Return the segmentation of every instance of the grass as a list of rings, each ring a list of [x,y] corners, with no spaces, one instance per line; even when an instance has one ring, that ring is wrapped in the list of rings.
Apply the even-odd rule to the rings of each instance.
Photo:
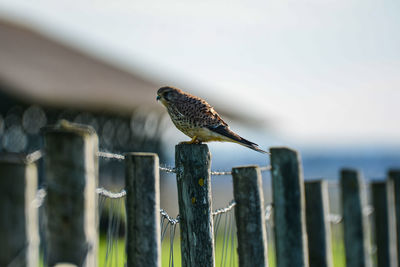
[[[101,235],[99,246],[99,267],[117,267],[122,266],[125,261],[125,244],[124,239],[118,240],[118,245],[115,244],[111,254],[109,253],[107,262],[105,261],[107,253],[106,249],[107,245],[106,237]],[[214,266],[238,266],[238,261],[237,254],[234,247],[233,251],[229,243],[228,246],[225,250],[226,254],[222,252],[222,235],[217,238],[215,255],[216,265]],[[335,241],[332,244],[332,249],[334,266],[345,266],[345,261],[344,246],[343,242]],[[170,241],[168,236],[162,243],[162,254],[161,256],[162,266],[169,266],[170,252]],[[176,236],[173,242],[173,249],[174,267],[181,267],[180,246],[179,236]],[[268,248],[268,257],[269,267],[276,267],[275,258],[275,252],[274,248],[271,244]],[[220,263],[223,263],[223,255],[226,260],[226,265]],[[235,255],[231,255],[232,251]],[[231,263],[231,258],[234,261]]]

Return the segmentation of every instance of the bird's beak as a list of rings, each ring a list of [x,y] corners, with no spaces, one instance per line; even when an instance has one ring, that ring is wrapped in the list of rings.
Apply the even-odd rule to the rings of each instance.
[[[156,99],[158,102],[161,98],[159,95],[157,95]]]

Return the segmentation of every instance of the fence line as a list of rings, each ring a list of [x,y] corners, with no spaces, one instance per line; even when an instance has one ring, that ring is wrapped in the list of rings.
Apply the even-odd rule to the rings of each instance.
[[[115,159],[121,161],[125,160],[125,156],[121,154],[114,153],[102,151],[98,151],[97,154],[100,158]],[[36,150],[25,157],[26,162],[30,163],[38,160],[44,157],[44,155],[45,155],[43,150]],[[232,175],[232,171],[211,171],[211,175],[217,176]],[[168,173],[176,173],[176,169],[173,167],[159,166],[160,171],[162,171]],[[263,166],[258,168],[263,172],[271,170],[271,166]]]
[[[112,199],[117,199],[126,197],[126,192],[124,188],[119,192],[113,192],[106,189],[102,187],[96,188],[96,193],[101,196]],[[41,188],[37,190],[35,199],[31,202],[37,208],[41,207],[43,203],[46,196],[46,188]],[[215,216],[224,213],[229,212],[233,208],[234,208],[236,204],[235,200],[230,200],[227,206],[223,208],[219,208],[213,211],[212,215]],[[343,219],[343,215],[332,213],[327,214],[327,221],[333,224],[337,224],[342,223]],[[161,216],[168,220],[171,224],[175,224],[179,223],[179,215],[175,218],[171,217],[162,207],[160,211]],[[265,217],[266,221],[270,221],[273,211],[273,203],[268,203],[265,208]],[[364,207],[363,211],[365,215],[369,216],[373,215],[374,209],[372,205],[368,205]]]
[[[103,152],[99,151],[98,154],[98,156],[104,158],[120,160],[124,160],[125,158],[125,156],[120,154],[108,152]],[[211,171],[211,175],[220,176],[228,175],[232,175],[232,172],[230,171]],[[163,171],[169,173],[176,173],[176,169],[173,167],[159,166],[160,171]],[[271,166],[264,166],[260,167],[260,169],[262,172],[271,170]]]
[[[112,199],[117,199],[126,197],[126,192],[124,188],[119,192],[113,192],[106,189],[102,187],[96,189],[96,193],[101,196]],[[44,202],[44,198],[46,197],[46,188],[41,188],[37,190],[35,199],[31,202],[37,208],[41,207]],[[213,211],[212,215],[215,216],[224,213],[228,212],[234,208],[236,204],[235,200],[230,200],[226,207],[220,208]],[[169,215],[165,209],[161,208],[160,211],[160,215],[166,219],[172,224],[176,224],[179,223],[179,215],[175,218]],[[343,218],[340,214],[329,213],[327,216],[327,220],[333,224],[338,224],[342,222]],[[273,211],[273,203],[268,203],[265,208],[265,217],[266,221],[270,221]],[[365,214],[369,216],[374,212],[373,206],[367,205],[364,210]]]
[[[123,188],[120,192],[114,193],[116,192],[109,191],[102,187],[96,189],[96,193],[101,196],[111,199],[118,199],[126,197],[126,192]],[[41,188],[37,190],[35,199],[31,203],[37,208],[41,207],[44,202],[46,196],[46,192],[45,188]],[[219,208],[212,212],[212,215],[215,216],[223,213],[227,213],[235,207],[236,203],[234,200],[231,200],[225,208]],[[175,224],[179,223],[179,215],[175,218],[171,217],[163,208],[160,208],[160,215],[164,218],[168,220],[171,224]],[[272,210],[273,204],[268,204],[266,208],[266,220],[269,220]]]
[[[378,242],[376,246],[378,258],[389,254],[392,258],[394,252],[385,249],[389,240],[385,236],[395,237],[392,227],[386,227],[389,223],[383,220],[388,215],[379,215],[385,208],[389,210],[394,201],[384,201],[389,198],[375,192],[374,208],[366,205],[362,180],[355,170],[343,170],[341,176],[340,191],[342,195],[342,215],[326,212],[315,212],[314,216],[304,216],[304,183],[300,158],[296,151],[286,148],[272,148],[271,162],[273,166],[255,167],[247,167],[253,172],[239,174],[237,167],[232,171],[210,171],[210,155],[206,146],[177,145],[176,168],[158,167],[158,159],[152,162],[140,161],[130,165],[125,164],[127,178],[131,183],[119,192],[111,192],[101,187],[97,188],[98,157],[129,161],[130,156],[126,156],[107,152],[98,152],[97,135],[85,127],[76,129],[71,126],[62,126],[57,128],[46,128],[46,167],[47,188],[38,189],[29,185],[29,201],[12,201],[12,206],[22,202],[24,208],[36,209],[46,202],[49,221],[47,228],[47,236],[64,236],[57,242],[66,243],[75,249],[65,249],[59,253],[69,254],[78,253],[77,261],[62,257],[52,261],[47,260],[47,264],[56,263],[61,260],[77,262],[78,265],[97,265],[93,260],[96,247],[97,224],[94,220],[87,221],[98,207],[96,203],[108,199],[113,200],[112,208],[121,207],[124,197],[134,199],[126,210],[127,214],[142,224],[131,226],[137,233],[136,237],[153,227],[154,233],[137,238],[141,244],[147,244],[150,239],[160,242],[170,226],[170,264],[173,263],[173,239],[178,223],[183,237],[181,242],[182,256],[187,266],[213,266],[215,262],[213,246],[217,231],[213,231],[213,223],[218,229],[222,214],[226,214],[222,250],[223,262],[227,263],[229,256],[232,265],[235,240],[235,226],[238,231],[250,231],[246,237],[255,239],[263,236],[262,230],[257,236],[254,231],[274,217],[275,240],[277,256],[277,266],[307,266],[314,267],[310,258],[316,255],[310,248],[310,233],[304,231],[306,223],[310,220],[322,221],[326,220],[333,224],[343,223],[346,254],[353,256],[346,258],[347,266],[370,266],[371,252],[367,246],[370,242],[365,230],[368,225],[368,216],[374,213],[375,227],[384,227],[384,232],[375,232]],[[211,175],[232,175],[243,181],[253,180],[253,187],[245,183],[240,186],[234,185],[234,191],[242,186],[240,197],[236,196],[227,206],[213,211],[210,185]],[[159,193],[157,187],[159,171],[177,173],[177,178],[180,215],[174,218],[158,206]],[[260,171],[271,170],[273,192],[273,203],[264,206],[257,192],[261,191]],[[2,205],[14,197],[14,186],[6,183],[15,179],[1,179],[2,184],[0,197],[6,197],[6,200],[0,200],[0,212],[5,212],[10,208]],[[35,166],[35,162],[45,155],[40,149],[23,158],[15,154],[23,169],[30,165]],[[85,242],[71,244],[73,238],[65,236],[62,230],[65,224],[73,224]],[[20,216],[17,220],[0,220],[5,225],[1,229],[14,229],[10,221],[22,222],[23,227],[28,226],[32,227],[30,219]],[[235,225],[232,210],[237,214],[242,207],[256,207],[243,219],[237,219]],[[25,254],[35,246],[29,241],[22,245],[14,256],[25,258]],[[118,232],[120,220],[111,216],[112,232]],[[3,177],[9,177],[2,158],[0,157],[0,172]],[[153,263],[147,266],[160,266],[156,252],[146,258],[152,258]],[[17,189],[20,196],[28,197],[25,187],[21,186]],[[0,252],[9,249],[9,242],[0,242]],[[149,196],[153,202],[142,211],[143,203],[149,203]],[[239,258],[246,259],[246,252],[239,252]],[[19,180],[25,182],[26,176],[18,174]],[[247,256],[247,263],[254,262],[255,258]],[[128,234],[126,244],[133,241],[132,236]],[[288,248],[291,252],[291,257],[284,257]],[[399,202],[399,194],[396,190],[395,203]],[[48,242],[50,250],[54,250],[54,243]],[[247,220],[249,223],[244,227],[238,226]],[[400,204],[396,204],[396,216],[400,208]],[[393,190],[392,185],[386,188],[387,192]],[[251,243],[244,239],[238,244]],[[142,152],[136,156],[146,156]],[[230,243],[231,255],[228,249]],[[136,251],[132,248],[126,251]],[[356,248],[358,254],[353,253]],[[264,253],[257,253],[258,257]],[[10,262],[10,257],[5,265]]]

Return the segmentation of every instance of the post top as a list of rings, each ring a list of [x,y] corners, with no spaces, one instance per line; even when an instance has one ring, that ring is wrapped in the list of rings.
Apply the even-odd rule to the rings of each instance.
[[[176,145],[176,149],[181,148],[179,149],[192,148],[207,148],[208,150],[208,145],[203,143],[199,144],[190,144],[184,143],[180,143]]]
[[[299,153],[298,152],[298,151],[294,149],[288,147],[282,146],[280,147],[271,147],[270,150],[271,156],[273,152],[274,153],[276,154],[280,152],[286,153],[285,152]]]
[[[394,179],[400,179],[400,169],[389,169],[388,174],[389,178]]]
[[[43,127],[42,130],[45,133],[59,133],[66,132],[73,133],[84,136],[96,134],[96,132],[92,126],[80,124],[78,123],[69,122],[69,121],[63,119],[63,120],[58,121],[57,124]]]
[[[244,165],[242,166],[233,167],[232,170],[232,171],[246,169],[251,169],[256,168],[254,169],[259,169],[259,166],[257,165]]]
[[[344,168],[340,170],[341,176],[357,176],[359,175],[359,171],[355,169],[348,168]]]
[[[198,160],[198,157],[203,158],[198,162],[202,162],[205,158],[202,157],[205,157],[209,159],[211,158],[211,154],[207,145],[205,144],[192,144],[180,143],[175,146],[175,158],[179,157],[180,158],[185,161],[189,159],[189,158],[194,160],[194,159]]]
[[[314,184],[325,183],[327,182],[324,178],[320,177],[316,178],[313,178],[305,180],[304,182],[310,184]]]
[[[378,179],[374,180],[371,180],[370,183],[371,185],[380,186],[386,186],[387,182],[388,181],[383,180],[379,180]]]

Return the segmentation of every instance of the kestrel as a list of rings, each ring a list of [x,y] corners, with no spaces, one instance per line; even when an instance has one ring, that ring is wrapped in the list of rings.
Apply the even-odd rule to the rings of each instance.
[[[269,153],[259,148],[258,145],[243,138],[231,130],[228,125],[211,106],[204,100],[200,98],[173,87],[166,86],[159,89],[157,93],[157,99],[166,107],[172,121],[176,127],[186,135],[192,138],[192,140],[188,142],[183,142],[189,144],[213,141],[230,142],[234,142],[259,152],[264,153]]]

